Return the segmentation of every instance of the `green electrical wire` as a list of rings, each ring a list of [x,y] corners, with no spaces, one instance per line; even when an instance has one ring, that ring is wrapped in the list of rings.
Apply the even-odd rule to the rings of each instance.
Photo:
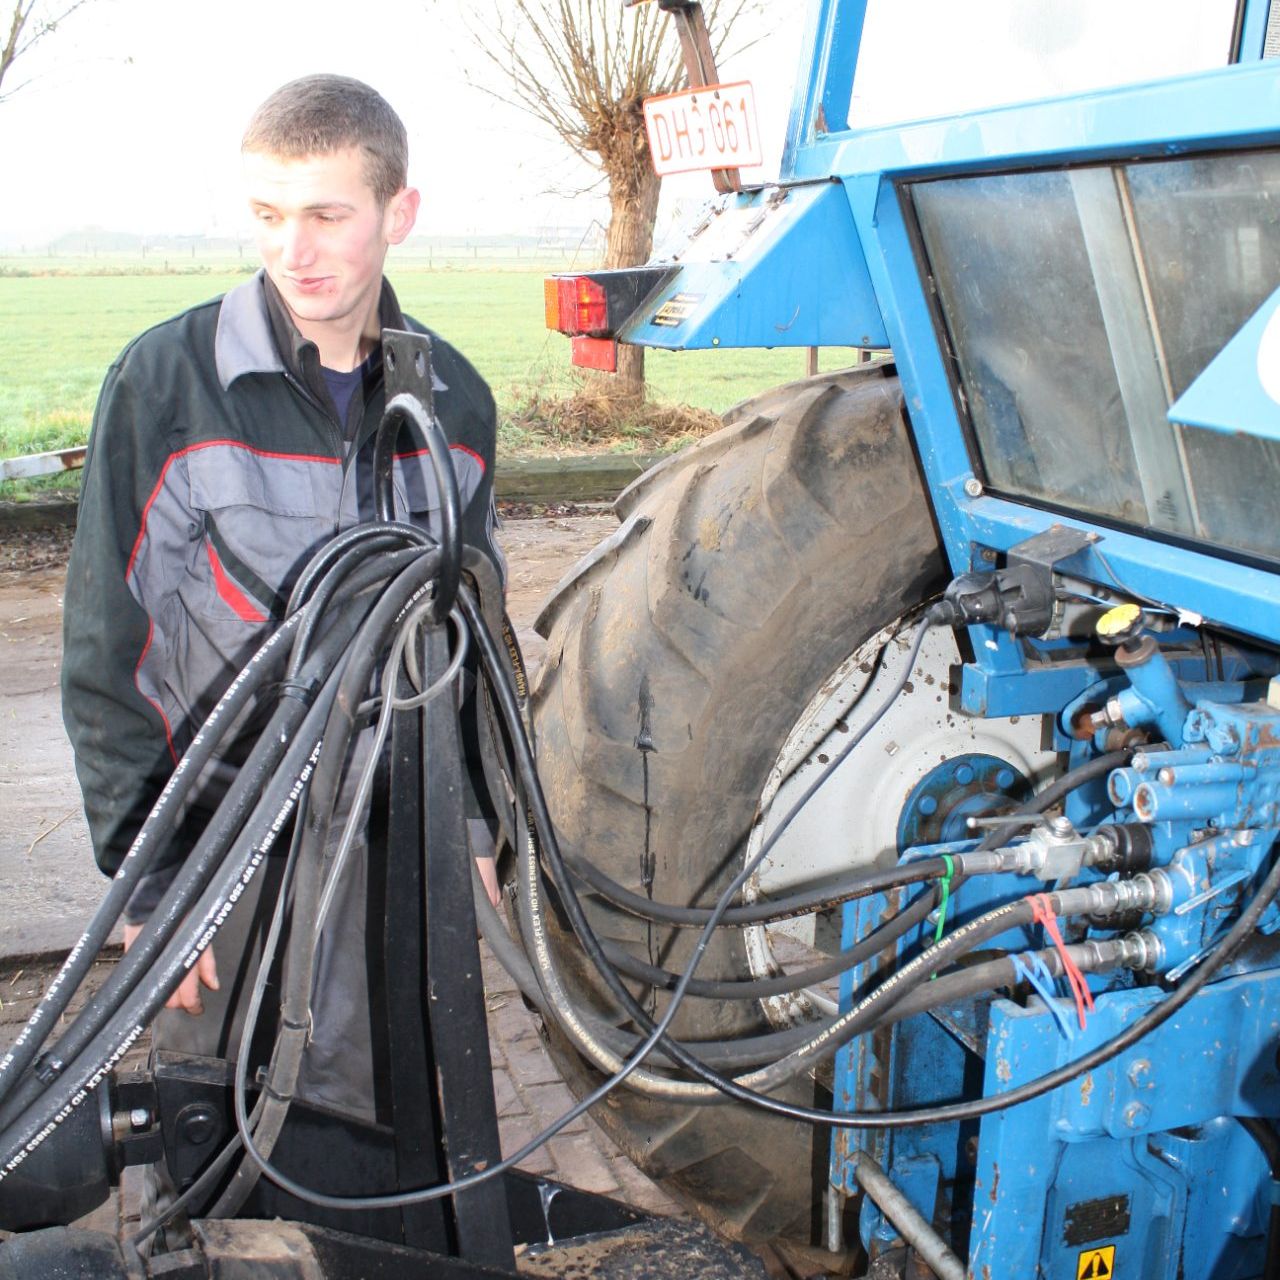
[[[952,855],[942,855],[947,867],[945,874],[939,878],[940,896],[934,939],[934,946],[942,940],[950,897],[951,880],[954,874],[954,863]]]

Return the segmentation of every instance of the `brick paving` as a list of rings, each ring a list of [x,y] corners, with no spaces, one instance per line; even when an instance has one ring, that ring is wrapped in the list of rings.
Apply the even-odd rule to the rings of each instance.
[[[543,1046],[535,1015],[529,1011],[507,974],[485,948],[483,962],[495,1095],[503,1155],[509,1155],[569,1108],[574,1101]],[[678,1206],[623,1156],[589,1115],[581,1116],[523,1161],[520,1168],[592,1192],[611,1196],[648,1212],[662,1214],[680,1213]],[[0,962],[0,1049],[8,1048],[57,971],[57,962],[40,959],[32,961]],[[128,1169],[121,1194],[81,1223],[90,1229],[113,1231],[137,1225],[137,1169]],[[104,981],[114,960],[106,957],[95,964],[66,1016],[72,1016]],[[146,1064],[150,1038],[144,1038],[126,1057],[121,1067],[126,1070]]]

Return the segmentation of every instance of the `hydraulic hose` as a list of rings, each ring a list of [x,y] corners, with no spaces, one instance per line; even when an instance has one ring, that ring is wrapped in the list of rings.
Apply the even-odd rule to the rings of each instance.
[[[1126,748],[1099,756],[1078,766],[1051,782],[993,830],[988,833],[976,847],[974,852],[989,852],[1002,846],[1021,828],[1032,824],[1036,818],[1061,800],[1071,791],[1095,779],[1106,776],[1113,769],[1125,765],[1134,753],[1135,748]],[[1017,822],[1021,818],[1026,818],[1025,822]]]
[[[302,724],[311,714],[305,701],[297,697],[283,697],[219,807],[129,951],[118,962],[103,985],[45,1057],[46,1069],[39,1078],[29,1074],[0,1108],[0,1130],[13,1122],[93,1039],[156,961],[158,955],[186,919],[197,896],[205,889],[261,795],[265,784],[280,766]],[[317,677],[341,654],[355,621],[348,610],[335,621],[317,651],[314,671]]]
[[[315,553],[295,582],[286,607],[286,614],[291,614],[300,609],[312,596],[319,582],[333,570],[348,552],[359,545],[371,542],[379,545],[374,549],[386,549],[399,544],[418,543],[403,536],[403,530],[408,529],[418,536],[421,532],[414,527],[395,523],[359,524],[337,534]]]
[[[732,907],[723,913],[719,922],[722,927],[744,927],[780,921],[810,914],[891,888],[936,879],[947,871],[943,858],[931,858],[894,866],[883,871],[862,873],[843,879],[835,884],[778,899],[762,899],[748,905]],[[572,874],[582,879],[603,897],[630,914],[656,923],[677,927],[702,927],[711,914],[711,908],[680,906],[658,902],[629,891],[585,860],[570,858],[565,861]]]
[[[655,1027],[604,954],[579,902],[562,858],[515,699],[491,635],[483,628],[473,601],[464,590],[459,600],[480,648],[486,673],[512,736],[518,770],[538,829],[545,835],[544,851],[564,908],[577,937],[617,1002],[642,1030],[652,1033]],[[676,1101],[711,1100],[723,1080],[677,1044],[664,1037],[660,1044],[682,1067],[711,1076],[712,1087],[669,1080],[621,1063],[591,1032],[578,1015],[559,980],[550,953],[538,893],[540,870],[537,844],[529,830],[520,850],[522,921],[533,946],[536,968],[546,997],[566,1032],[584,1055],[604,1071],[628,1075],[637,1090]],[[710,914],[661,1023],[668,1025],[714,930],[733,897],[778,840],[792,818],[883,715],[909,676],[932,618],[926,617],[917,630],[909,660],[891,695],[842,749],[828,771],[815,780],[740,872]],[[809,1043],[736,1086],[750,1093],[750,1087],[773,1088],[805,1069],[811,1059],[824,1051],[835,1027],[817,1032]],[[980,920],[952,933],[936,950],[939,956],[960,950],[966,940],[976,946],[982,928]],[[901,883],[881,872],[867,878],[874,892]]]
[[[104,1026],[39,1098],[0,1133],[0,1181],[22,1162],[75,1107],[82,1104],[139,1037],[211,941],[240,898],[292,814],[296,802],[310,779],[319,750],[319,735],[336,693],[337,678],[332,676],[320,692],[271,777],[243,832],[231,847],[212,881],[147,975],[112,1014]],[[170,889],[171,895],[193,869],[184,867]]]
[[[764,979],[718,980],[692,979],[687,988],[687,996],[720,1000],[731,999],[762,999],[781,994],[788,994],[830,979],[854,967],[883,950],[926,918],[938,900],[936,890],[928,889],[848,950],[808,969]],[[641,961],[623,947],[602,939],[602,950],[620,972],[658,989],[673,990],[681,975]],[[951,882],[951,892],[955,893],[962,881],[958,873]]]
[[[270,679],[286,656],[285,646],[300,621],[294,617],[273,632],[234,679],[190,743],[132,843],[92,919],[67,956],[46,993],[6,1053],[0,1057],[0,1102],[10,1094],[60,1019],[127,904],[141,878],[172,838],[176,815],[231,725]]]
[[[404,549],[405,538],[401,535],[389,533],[379,538],[367,538],[352,546],[322,577],[302,608],[303,621],[293,648],[287,678],[292,678],[305,659],[336,595],[347,583],[349,591],[355,591],[372,576],[375,581],[392,575],[407,563],[406,556],[413,557],[418,551]],[[362,566],[367,566],[364,573],[355,572]]]
[[[456,473],[452,464],[449,443],[436,419],[428,413],[416,396],[401,392],[388,402],[376,435],[373,462],[376,512],[379,520],[385,523],[395,522],[393,477],[394,447],[402,425],[407,422],[417,427],[427,442],[429,458],[436,481],[440,504],[437,540],[441,550],[441,560],[435,588],[433,617],[442,623],[454,606],[461,578],[463,544],[461,530],[461,501]]]

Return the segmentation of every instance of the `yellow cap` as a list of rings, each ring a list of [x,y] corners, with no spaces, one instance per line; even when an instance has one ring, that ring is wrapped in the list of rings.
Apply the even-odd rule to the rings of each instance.
[[[1142,611],[1140,605],[1133,603],[1127,603],[1115,607],[1106,612],[1096,623],[1096,633],[1103,638],[1113,637],[1122,633],[1131,627],[1141,616]]]

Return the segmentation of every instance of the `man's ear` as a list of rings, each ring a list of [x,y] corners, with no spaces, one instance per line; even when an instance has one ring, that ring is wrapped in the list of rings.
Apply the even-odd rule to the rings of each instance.
[[[414,227],[421,200],[420,192],[416,188],[405,187],[395,194],[388,203],[385,216],[386,236],[388,244],[398,244],[404,241]]]

